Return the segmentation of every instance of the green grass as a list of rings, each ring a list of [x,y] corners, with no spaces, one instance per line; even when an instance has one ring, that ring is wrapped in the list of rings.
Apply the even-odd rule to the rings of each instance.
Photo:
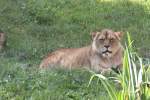
[[[5,66],[1,69],[1,74],[0,72],[1,77],[0,84],[0,99],[15,99],[20,100],[24,99],[45,100],[49,99],[50,100],[68,100],[72,99],[79,100],[96,99],[102,98],[103,99],[107,99],[107,95],[103,95],[107,93],[106,92],[102,87],[102,85],[99,85],[95,79],[95,82],[89,87],[87,87],[91,75],[88,71],[84,70],[77,70],[69,71],[55,69],[46,71],[40,71],[35,67],[27,67],[26,64],[22,63],[13,63],[17,61],[11,59],[7,60],[2,59],[3,63],[1,65]]]
[[[65,71],[63,70],[49,70],[45,72],[41,72],[37,69],[41,60],[45,54],[58,48],[71,47],[80,47],[91,43],[91,38],[89,34],[92,31],[96,30],[100,30],[104,28],[110,28],[116,31],[123,31],[124,33],[128,32],[132,33],[131,36],[134,41],[134,48],[139,54],[141,56],[148,59],[150,58],[150,35],[149,31],[150,23],[150,1],[138,0],[95,0],[0,0],[0,30],[4,31],[7,35],[7,46],[6,50],[0,53],[0,99],[36,99],[34,100],[45,98],[45,99],[50,98],[53,100],[72,99],[79,100],[83,99],[87,100],[88,99],[92,100],[94,99],[99,100],[100,97],[103,100],[108,98],[107,91],[103,87],[101,83],[98,85],[96,80],[88,87],[88,83],[91,75],[88,71],[82,70]],[[126,40],[124,37],[123,44]]]

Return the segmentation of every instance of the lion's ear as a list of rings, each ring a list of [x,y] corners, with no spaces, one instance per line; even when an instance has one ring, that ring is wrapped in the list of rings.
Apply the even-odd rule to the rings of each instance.
[[[123,32],[114,32],[118,39],[121,40],[123,36]]]
[[[91,32],[90,34],[92,38],[93,40],[95,36],[96,36],[97,32]]]

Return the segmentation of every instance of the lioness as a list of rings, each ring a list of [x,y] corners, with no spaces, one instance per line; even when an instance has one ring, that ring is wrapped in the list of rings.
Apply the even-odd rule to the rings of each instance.
[[[67,68],[79,68],[84,67],[89,68],[97,72],[104,72],[109,70],[113,67],[117,68],[118,66],[120,69],[122,64],[123,48],[120,42],[120,41],[123,35],[123,33],[121,32],[113,32],[113,31],[109,29],[105,29],[100,32],[93,32],[91,33],[92,39],[92,44],[88,46],[80,48],[60,49],[53,52],[49,54],[48,55],[41,63],[40,68],[44,68],[57,66],[61,66]]]
[[[5,33],[1,32],[0,33],[0,50],[1,50],[5,47],[6,43],[6,38]]]

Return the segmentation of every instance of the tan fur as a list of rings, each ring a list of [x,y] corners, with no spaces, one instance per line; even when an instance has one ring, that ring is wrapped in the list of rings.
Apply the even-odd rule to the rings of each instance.
[[[5,47],[6,39],[5,33],[1,32],[0,33],[0,50],[1,50]]]
[[[109,29],[105,29],[100,32],[94,32],[91,34],[93,39],[92,44],[88,46],[80,48],[76,48],[62,49],[57,50],[47,55],[49,56],[45,57],[41,63],[40,68],[45,68],[59,66],[66,68],[79,68],[84,67],[89,68],[95,71],[99,72],[104,72],[109,70],[113,67],[121,67],[122,63],[122,59],[123,49],[121,43],[120,45],[120,40],[122,36],[122,33],[120,32],[113,32],[113,31]],[[107,48],[103,46],[105,46],[110,46]],[[107,50],[108,48],[108,52]]]

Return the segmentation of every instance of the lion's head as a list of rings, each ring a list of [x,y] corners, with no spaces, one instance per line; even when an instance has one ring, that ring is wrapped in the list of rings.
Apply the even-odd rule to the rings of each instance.
[[[113,56],[121,47],[120,41],[123,35],[123,33],[121,32],[113,32],[113,31],[109,29],[105,29],[100,32],[93,32],[91,33],[93,40],[92,46],[93,50],[100,54],[101,56],[105,58],[109,58]]]

